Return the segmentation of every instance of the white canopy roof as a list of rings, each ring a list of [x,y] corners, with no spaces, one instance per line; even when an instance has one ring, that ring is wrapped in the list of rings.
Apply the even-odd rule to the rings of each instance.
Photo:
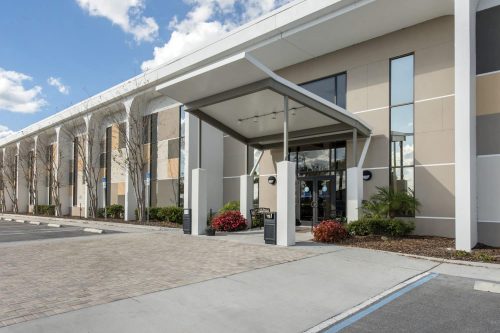
[[[338,106],[282,78],[245,53],[237,55],[197,70],[158,86],[157,91],[185,104],[186,110],[206,122],[245,143],[260,148],[270,147],[283,141],[284,104],[284,95],[289,97],[289,137],[291,141],[319,140],[324,141],[326,136],[350,135],[354,129],[361,135],[368,136],[371,132],[370,127],[357,117]]]

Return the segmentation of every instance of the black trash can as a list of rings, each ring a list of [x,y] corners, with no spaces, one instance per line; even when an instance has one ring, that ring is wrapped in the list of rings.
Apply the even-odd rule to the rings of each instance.
[[[191,234],[192,232],[192,213],[191,215],[192,210],[190,208],[186,208],[185,210],[184,208],[183,221],[183,230],[184,234]]]
[[[277,223],[276,224],[277,218],[277,214],[276,212],[273,212],[269,213],[265,213],[264,216],[264,236],[265,244],[271,244],[276,245]]]

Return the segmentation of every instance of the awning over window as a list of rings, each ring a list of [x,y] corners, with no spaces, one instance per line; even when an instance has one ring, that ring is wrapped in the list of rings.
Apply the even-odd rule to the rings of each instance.
[[[156,90],[184,104],[188,112],[246,144],[262,149],[275,147],[283,142],[285,97],[288,97],[289,118],[288,123],[288,136],[290,145],[337,140],[350,137],[355,129],[360,136],[370,136],[371,128],[357,117],[336,105],[280,77],[247,54],[243,53],[200,69],[160,85]]]

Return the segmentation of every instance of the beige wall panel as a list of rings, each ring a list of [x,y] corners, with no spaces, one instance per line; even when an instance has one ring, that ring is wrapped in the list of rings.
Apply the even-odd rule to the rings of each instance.
[[[414,115],[415,119],[414,130],[417,135],[423,132],[450,130],[454,130],[454,97],[447,97],[423,102],[415,103],[415,111]]]
[[[388,166],[389,160],[389,140],[387,136],[383,135],[376,135],[372,137],[371,142],[362,168],[375,168]],[[349,168],[354,166],[352,156],[352,140],[346,140],[347,160],[347,167]],[[356,153],[357,157],[358,162],[363,151],[366,138],[358,138],[358,145]]]
[[[363,181],[363,199],[368,200],[371,196],[377,192],[377,187],[389,187],[389,168],[385,169],[370,170],[372,173],[372,179],[368,181]]]
[[[454,42],[451,40],[444,44],[440,44],[421,49],[415,50],[415,100],[419,100],[437,97],[452,94],[454,93]]]
[[[238,178],[224,178],[223,181],[223,202],[224,204],[230,201],[240,201],[240,179]]]
[[[385,107],[389,105],[389,61],[385,59],[384,60],[371,63],[367,65],[367,109],[372,109],[376,108]]]
[[[500,247],[500,223],[496,223],[478,222],[478,242],[491,246]]]
[[[179,178],[179,159],[177,158],[167,159],[167,178],[175,178],[175,179]]]
[[[178,181],[175,179],[170,179],[166,180],[157,180],[156,201],[156,207],[172,206],[176,206],[178,199]]]
[[[179,107],[174,107],[158,113],[158,141],[160,141],[179,137]]]
[[[110,204],[118,204],[118,184],[116,183],[112,183],[110,189]]]
[[[356,114],[356,115],[371,126],[372,130],[372,135],[383,135],[388,136],[389,132],[389,108],[377,110],[376,111],[364,112]]]
[[[265,150],[262,158],[259,165],[259,174],[264,175],[275,175],[277,171],[276,170],[276,163],[281,161],[283,160],[283,156],[282,149],[274,149],[270,150]]]
[[[229,177],[240,176],[246,174],[245,163],[245,151],[246,153],[245,145],[239,141],[229,136],[225,136],[223,141],[224,147],[224,165],[223,163],[224,172],[223,173],[224,177]]]
[[[454,166],[436,166],[432,167],[415,167],[415,194],[421,203],[420,211],[415,215],[419,216],[442,217],[455,217],[455,211],[454,188],[455,187]]]
[[[166,140],[162,140],[164,141],[159,141],[157,145],[158,149],[157,156],[157,179],[164,179],[168,178],[168,141]]]
[[[122,163],[117,161],[123,161],[124,155],[125,157],[124,152],[120,153],[120,151],[116,150],[112,151],[111,166],[111,182],[114,183],[124,182],[125,180],[125,175],[126,173],[124,169],[125,166]]]
[[[415,229],[414,234],[419,235],[426,235],[446,237],[453,238],[455,237],[455,233],[454,220],[448,219],[425,219],[417,218],[415,221]]]
[[[383,36],[325,55],[281,70],[277,73],[294,82],[299,83],[308,81],[345,71],[349,71],[370,64],[387,61],[390,58],[394,57],[418,50],[429,48],[431,46],[443,44],[453,41],[454,26],[452,15],[438,18]]]
[[[368,109],[367,84],[367,66],[363,65],[355,68],[349,69],[347,72],[347,101],[346,108],[351,112],[363,111]]]
[[[477,77],[476,82],[476,90],[477,95],[476,104],[477,105],[476,112],[477,116],[491,114],[500,113],[500,73],[493,74],[482,76]]]
[[[415,138],[415,164],[418,165],[437,164],[444,163],[454,163],[454,131],[450,130],[444,130],[440,132],[431,132],[419,133]]]
[[[121,183],[117,183],[117,195],[125,195],[125,182],[119,182]]]
[[[276,185],[270,185],[268,182],[268,176],[261,176],[259,179],[259,207],[269,208],[273,211],[276,211],[277,207],[276,202],[277,200]]]

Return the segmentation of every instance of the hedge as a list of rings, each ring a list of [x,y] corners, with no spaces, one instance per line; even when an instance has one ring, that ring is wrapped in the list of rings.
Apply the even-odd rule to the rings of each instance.
[[[352,222],[347,225],[347,229],[350,234],[355,235],[361,236],[372,235],[385,235],[389,236],[398,237],[405,236],[410,234],[414,231],[415,227],[414,222],[410,221],[405,221],[398,219],[365,218],[357,221]]]

